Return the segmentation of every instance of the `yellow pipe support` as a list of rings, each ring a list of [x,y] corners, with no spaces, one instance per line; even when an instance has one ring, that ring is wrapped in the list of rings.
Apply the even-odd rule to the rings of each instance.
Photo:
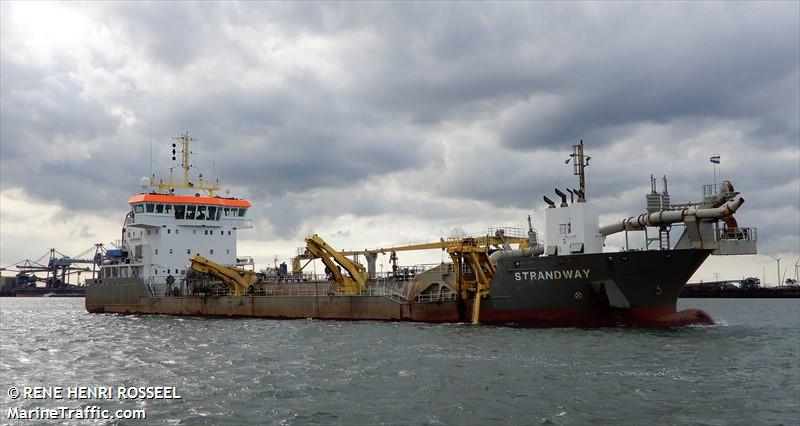
[[[476,291],[473,306],[472,320],[472,324],[479,324],[480,304],[481,297],[481,293],[480,291]]]

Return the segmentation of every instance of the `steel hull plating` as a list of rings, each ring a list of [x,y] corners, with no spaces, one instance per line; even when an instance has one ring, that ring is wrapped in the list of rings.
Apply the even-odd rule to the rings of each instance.
[[[676,311],[676,302],[681,288],[711,252],[707,250],[666,250],[537,257],[524,256],[503,258],[499,261],[490,287],[491,295],[481,302],[480,322],[484,324],[511,324],[531,326],[584,326],[588,327],[622,325],[653,326],[676,326],[714,323],[708,315],[698,310]],[[426,303],[406,302],[382,296],[222,296],[152,297],[142,280],[135,278],[117,278],[87,282],[86,307],[89,312],[136,314],[198,315],[278,318],[308,318],[350,320],[410,321],[444,323],[469,321],[473,299]]]

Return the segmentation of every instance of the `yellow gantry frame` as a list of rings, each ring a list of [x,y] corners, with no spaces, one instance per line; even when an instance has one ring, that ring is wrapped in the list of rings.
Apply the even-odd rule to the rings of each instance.
[[[248,289],[261,280],[255,272],[240,268],[228,267],[214,262],[199,255],[190,257],[192,269],[199,272],[209,274],[219,279],[228,287],[232,290],[233,295],[238,296],[245,295]]]
[[[457,275],[456,286],[463,299],[468,300],[471,294],[474,294],[472,317],[472,324],[479,324],[481,299],[489,296],[490,291],[489,287],[495,272],[495,268],[490,259],[486,244],[482,245],[475,239],[468,238],[466,239],[452,240],[448,242],[447,250],[453,261]],[[471,271],[470,275],[465,274],[465,265]]]

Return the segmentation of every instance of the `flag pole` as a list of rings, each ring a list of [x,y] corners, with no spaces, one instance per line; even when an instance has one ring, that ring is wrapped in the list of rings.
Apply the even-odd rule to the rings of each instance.
[[[714,187],[715,193],[717,190],[717,163],[713,163],[714,171]]]
[[[719,165],[720,161],[720,155],[715,153],[712,157],[712,162],[714,169],[714,192],[716,193],[718,192],[717,177],[717,166]]]

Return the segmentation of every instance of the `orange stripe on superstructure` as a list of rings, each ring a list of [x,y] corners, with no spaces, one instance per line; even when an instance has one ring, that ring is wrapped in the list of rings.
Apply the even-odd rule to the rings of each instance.
[[[183,196],[179,195],[149,194],[138,194],[133,196],[129,200],[129,204],[144,202],[162,203],[171,204],[192,204],[217,205],[231,207],[252,207],[249,201],[241,199],[231,199],[212,197]]]

